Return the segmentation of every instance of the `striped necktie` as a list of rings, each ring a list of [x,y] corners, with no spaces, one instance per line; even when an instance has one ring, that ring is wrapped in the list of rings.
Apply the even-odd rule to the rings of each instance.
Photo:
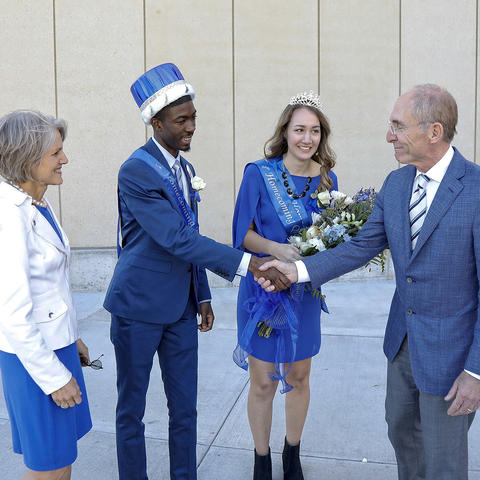
[[[184,195],[182,176],[182,171],[181,166],[179,160],[176,160],[173,165],[173,167],[176,179],[181,191]]]
[[[412,250],[414,249],[422,226],[423,225],[427,209],[426,186],[430,179],[429,177],[421,173],[417,178],[417,185],[412,195],[410,202],[409,211],[411,234],[411,242]]]

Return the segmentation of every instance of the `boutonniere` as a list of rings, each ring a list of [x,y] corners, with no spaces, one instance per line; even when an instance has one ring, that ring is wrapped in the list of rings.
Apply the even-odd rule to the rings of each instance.
[[[201,201],[200,196],[198,192],[202,190],[206,187],[206,183],[202,178],[198,176],[194,176],[191,180],[191,183],[192,189],[196,192],[192,194],[192,195],[198,203],[199,202]]]

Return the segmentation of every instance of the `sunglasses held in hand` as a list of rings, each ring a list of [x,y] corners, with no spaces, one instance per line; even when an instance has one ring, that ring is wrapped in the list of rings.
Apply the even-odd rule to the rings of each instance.
[[[98,358],[90,362],[86,362],[84,358],[81,359],[82,366],[86,366],[90,367],[95,370],[98,370],[103,369],[102,361],[100,360],[104,355],[105,354],[101,354]]]

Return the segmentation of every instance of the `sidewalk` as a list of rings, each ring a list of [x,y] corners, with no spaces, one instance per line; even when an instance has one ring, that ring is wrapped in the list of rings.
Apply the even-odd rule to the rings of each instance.
[[[397,478],[394,453],[387,439],[384,412],[386,361],[382,351],[383,332],[394,287],[393,281],[372,280],[359,282],[336,282],[325,285],[324,289],[331,315],[322,314],[322,348],[312,363],[311,386],[311,402],[302,442],[302,461],[305,479],[348,480],[393,480]],[[247,480],[252,478],[253,448],[246,412],[246,402],[248,390],[248,374],[233,364],[231,353],[236,344],[236,288],[215,288],[213,292],[213,306],[216,317],[214,331],[199,336],[198,461],[198,480]],[[109,338],[109,315],[101,308],[104,293],[75,293],[75,301],[78,310],[81,334],[93,359],[103,353],[104,370],[84,369],[94,426],[93,430],[79,442],[79,456],[73,470],[72,480],[113,480],[117,478],[114,425],[116,395],[114,354]],[[168,480],[167,413],[158,364],[154,363],[145,418],[149,480]],[[19,480],[25,471],[21,457],[12,453],[9,422],[1,392],[0,399],[0,480]],[[273,479],[282,480],[281,457],[284,434],[284,397],[276,395],[272,435]],[[470,430],[470,480],[480,480],[480,420],[476,420]]]

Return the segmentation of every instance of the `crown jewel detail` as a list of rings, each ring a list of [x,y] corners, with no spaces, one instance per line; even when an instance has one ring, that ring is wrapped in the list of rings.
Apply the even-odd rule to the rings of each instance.
[[[302,105],[311,106],[319,110],[321,109],[320,100],[320,95],[316,94],[311,90],[309,93],[305,92],[292,96],[289,102],[290,105]]]

